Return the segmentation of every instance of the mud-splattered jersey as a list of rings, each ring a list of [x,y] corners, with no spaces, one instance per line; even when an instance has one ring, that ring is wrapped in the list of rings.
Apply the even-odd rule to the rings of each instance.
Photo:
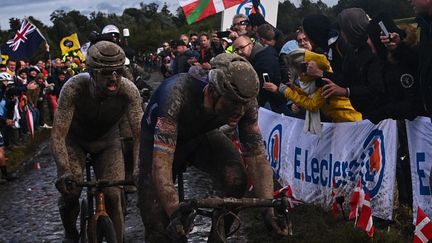
[[[202,134],[226,124],[223,121],[219,120],[216,114],[212,114],[205,112],[203,104],[204,102],[204,89],[207,83],[196,79],[185,73],[165,79],[152,96],[145,112],[141,127],[155,135],[155,143],[160,139],[162,142],[174,145],[181,145]],[[249,103],[245,114],[242,118],[239,123],[240,138],[243,145],[248,144],[254,147],[263,141],[257,129],[257,103],[254,101]],[[156,135],[155,128],[169,129],[173,129],[172,133],[175,137],[161,135],[161,136]]]

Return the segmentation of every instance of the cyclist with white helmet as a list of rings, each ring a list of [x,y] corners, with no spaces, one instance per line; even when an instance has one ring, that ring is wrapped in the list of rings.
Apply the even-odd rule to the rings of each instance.
[[[102,29],[101,36],[102,34],[102,39],[114,42],[114,43],[119,44],[120,42],[120,32],[117,26],[111,24],[106,26]]]
[[[204,82],[194,78],[185,72],[165,80],[152,95],[141,123],[139,198],[138,204],[145,228],[145,242],[171,242],[185,236],[188,232],[183,223],[189,212],[180,212],[179,207],[179,199],[173,181],[176,174],[182,171],[190,164],[212,176],[226,197],[242,197],[246,191],[248,174],[253,182],[256,196],[262,198],[273,198],[273,185],[272,170],[265,154],[262,137],[258,125],[258,107],[256,98],[259,90],[259,82],[256,72],[247,60],[237,55],[225,53],[217,56],[211,62],[212,69],[208,74],[209,82]],[[243,164],[239,151],[235,149],[230,139],[217,129],[226,124],[233,127],[238,126],[240,142],[247,170]],[[277,233],[286,235],[288,230],[276,224],[273,209],[266,209],[263,213],[266,223]],[[220,241],[214,226],[209,238],[209,242]],[[233,218],[224,217],[226,230],[231,226]]]
[[[51,140],[52,149],[57,168],[58,178],[55,185],[61,193],[59,204],[60,215],[65,229],[65,242],[77,242],[78,234],[76,227],[76,221],[79,210],[79,197],[82,189],[74,187],[68,181],[82,181],[86,155],[90,153],[94,162],[94,168],[97,179],[112,180],[123,180],[125,176],[123,157],[120,138],[119,123],[122,117],[126,115],[132,131],[133,136],[134,148],[138,148],[140,127],[140,121],[142,114],[139,93],[134,84],[121,76],[124,68],[125,54],[119,46],[111,42],[105,41],[99,41],[90,47],[87,54],[86,61],[88,68],[88,73],[81,73],[73,77],[66,82],[61,90],[58,109],[55,115]],[[123,242],[124,224],[124,217],[121,202],[121,188],[111,187],[104,190],[106,198],[107,210],[113,222],[118,242]],[[139,155],[136,149],[134,154]]]

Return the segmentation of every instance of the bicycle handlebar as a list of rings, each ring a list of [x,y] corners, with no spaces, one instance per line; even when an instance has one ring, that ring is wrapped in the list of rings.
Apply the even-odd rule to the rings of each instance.
[[[119,180],[115,181],[105,180],[95,180],[97,181],[72,182],[70,183],[74,183],[75,186],[80,187],[93,187],[100,188],[109,187],[120,186],[131,185],[135,185],[134,181],[128,180]]]
[[[220,198],[216,197],[214,198],[192,199],[185,202],[184,207],[190,206],[195,209],[202,208],[221,208],[228,207],[232,208],[241,207],[246,208],[269,207],[279,208],[282,207],[288,207],[289,203],[287,197],[282,197],[274,199],[249,198]]]

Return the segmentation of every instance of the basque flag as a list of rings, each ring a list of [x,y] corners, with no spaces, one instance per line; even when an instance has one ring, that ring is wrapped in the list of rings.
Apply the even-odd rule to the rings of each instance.
[[[25,19],[21,20],[21,27],[16,33],[14,37],[1,46],[1,53],[8,55],[12,57],[16,60],[33,57],[32,56],[36,50],[37,51],[41,43],[45,40],[36,27],[32,23]]]

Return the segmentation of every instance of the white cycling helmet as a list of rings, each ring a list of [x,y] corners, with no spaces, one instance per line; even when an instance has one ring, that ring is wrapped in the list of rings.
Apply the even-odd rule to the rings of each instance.
[[[11,75],[7,72],[1,72],[0,75],[0,81],[13,81],[13,79],[12,75]]]
[[[118,27],[117,27],[114,25],[108,25],[106,26],[102,29],[102,33],[101,34],[115,33],[119,35],[120,35],[120,31],[119,31]]]

